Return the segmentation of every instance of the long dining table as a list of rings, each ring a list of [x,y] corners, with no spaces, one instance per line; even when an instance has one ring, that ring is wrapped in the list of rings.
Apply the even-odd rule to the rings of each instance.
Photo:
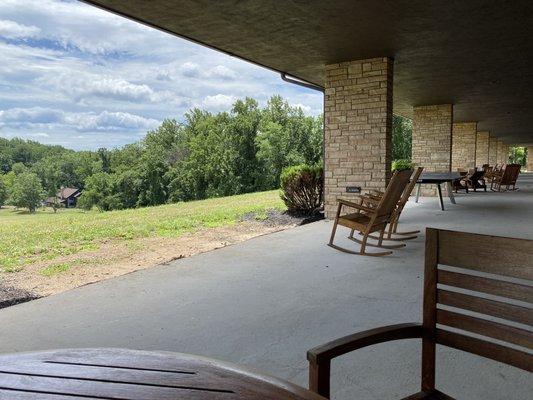
[[[420,195],[421,189],[421,185],[426,184],[431,184],[437,186],[438,196],[440,204],[441,210],[445,211],[442,193],[442,189],[441,185],[444,184],[446,185],[446,191],[451,203],[456,204],[455,198],[453,194],[452,183],[456,180],[461,178],[461,175],[457,172],[423,172],[417,182],[417,189],[415,202],[418,203]]]

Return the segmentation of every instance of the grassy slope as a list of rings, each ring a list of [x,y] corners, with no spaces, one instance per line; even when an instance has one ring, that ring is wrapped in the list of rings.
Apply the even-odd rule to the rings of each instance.
[[[77,210],[60,210],[56,215],[51,211],[39,211],[33,215],[18,212],[8,209],[0,210],[0,271],[15,271],[27,264],[85,250],[97,248],[99,242],[110,239],[128,240],[141,237],[158,236],[176,236],[203,228],[234,224],[243,214],[254,213],[260,216],[270,209],[285,209],[277,190],[229,197],[143,208],[101,213],[96,211],[84,212]]]

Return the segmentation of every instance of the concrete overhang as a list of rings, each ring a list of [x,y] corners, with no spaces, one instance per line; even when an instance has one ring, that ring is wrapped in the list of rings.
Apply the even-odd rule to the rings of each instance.
[[[319,86],[324,86],[324,66],[336,62],[386,56],[394,57],[394,113],[406,116],[412,116],[412,107],[418,105],[454,103],[454,122],[478,121],[478,130],[488,130],[508,143],[533,143],[533,69],[530,62],[533,58],[533,1],[493,1],[359,0],[324,1],[320,0],[216,0],[84,0],[89,3],[151,26],[280,72],[286,73]]]

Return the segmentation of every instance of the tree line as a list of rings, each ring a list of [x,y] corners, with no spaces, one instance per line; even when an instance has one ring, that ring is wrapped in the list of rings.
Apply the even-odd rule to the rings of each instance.
[[[322,163],[323,125],[322,116],[308,116],[298,107],[292,106],[280,96],[272,96],[264,107],[260,107],[256,100],[249,98],[236,101],[229,112],[212,113],[204,110],[194,109],[185,114],[183,122],[168,118],[156,129],[148,132],[142,140],[116,149],[101,148],[96,151],[73,151],[60,146],[44,145],[34,141],[0,139],[0,206],[6,203],[34,211],[44,198],[54,196],[60,187],[74,187],[84,190],[77,204],[84,209],[97,208],[102,211],[149,206],[279,188],[281,172],[285,167],[304,164],[313,165]],[[411,121],[395,116],[393,123],[393,158],[411,158]]]
[[[104,211],[231,195],[271,189],[279,187],[279,178],[283,168],[290,165],[320,163],[322,156],[322,117],[307,116],[301,108],[291,106],[281,96],[273,96],[263,108],[255,99],[236,100],[229,112],[212,113],[195,108],[186,114],[183,123],[168,118],[156,129],[148,132],[142,140],[116,149],[100,149],[96,151],[72,151],[59,146],[48,146],[32,141],[0,139],[0,205],[6,202],[19,207],[25,207],[33,211],[43,198],[54,195],[61,186],[76,187],[84,190],[77,205],[87,209],[94,207]]]

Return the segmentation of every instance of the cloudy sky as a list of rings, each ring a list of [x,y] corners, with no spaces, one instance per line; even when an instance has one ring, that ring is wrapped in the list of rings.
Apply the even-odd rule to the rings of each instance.
[[[263,105],[272,94],[282,94],[291,104],[301,106],[308,115],[321,112],[322,97],[320,93],[283,82],[277,74],[234,58],[144,26],[76,1],[44,0],[0,0],[0,137],[20,137],[77,149],[94,149],[100,147],[113,147],[136,141],[165,118],[183,119],[183,114],[194,106],[213,111],[228,110],[235,99],[250,96],[256,98]]]

